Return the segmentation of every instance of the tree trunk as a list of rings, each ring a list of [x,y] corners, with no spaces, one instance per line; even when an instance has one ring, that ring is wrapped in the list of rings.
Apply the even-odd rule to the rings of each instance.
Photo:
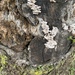
[[[74,26],[72,29],[72,25],[73,27],[75,23],[74,17],[75,19],[75,7],[74,0],[36,0],[36,3],[35,0],[32,1],[32,5],[29,5],[27,0],[0,0],[0,49],[3,49],[6,54],[10,56],[13,61],[13,58],[15,62],[20,59],[22,58],[27,61],[28,58],[29,64],[42,64],[48,62],[55,63],[60,59],[62,59],[70,50],[72,41],[68,39],[72,34],[74,37]],[[58,31],[54,37],[53,35],[53,41],[56,42],[57,45],[51,45],[55,48],[50,48],[51,47],[50,45],[52,40],[50,39],[52,35],[57,31],[55,29],[53,33],[53,27],[57,28],[58,30]],[[50,28],[48,33],[45,32],[44,31],[44,30],[41,23],[44,23],[44,25]],[[49,33],[49,37],[50,36],[49,40],[44,38],[44,36],[47,36],[47,38]],[[46,22],[47,25],[45,25]],[[49,48],[46,48],[48,47],[49,45]],[[47,43],[49,42],[50,44]],[[3,54],[2,50],[1,51]],[[33,8],[34,6],[34,10]],[[36,13],[35,11],[36,9]],[[23,63],[22,61],[21,63]]]

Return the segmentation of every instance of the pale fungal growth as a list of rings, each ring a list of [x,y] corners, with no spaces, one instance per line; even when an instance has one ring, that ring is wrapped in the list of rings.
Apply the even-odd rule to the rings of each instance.
[[[48,32],[48,35],[45,35],[44,38],[49,41],[44,44],[46,48],[55,48],[57,46],[57,42],[52,38],[54,38],[52,34],[51,36]]]
[[[50,30],[50,33],[54,38],[58,32],[59,31],[57,27],[53,27],[53,28],[54,29]]]
[[[51,30],[49,30],[49,25],[48,27],[47,22],[40,18],[39,19],[39,24],[42,24],[40,26],[42,27],[42,31],[44,34],[44,38],[48,41],[44,44],[46,48],[52,48],[50,49],[55,48],[56,48],[57,44],[57,43],[54,39],[54,38],[58,32],[58,28],[57,27],[53,27],[53,29]]]
[[[54,38],[58,32],[58,28],[57,27],[53,27],[53,29],[51,30],[48,31],[50,32],[46,33],[48,34],[43,37],[49,42],[47,42],[44,44],[46,47],[47,48],[56,48],[57,44],[57,43],[54,39]]]
[[[67,24],[65,23],[62,24],[63,29],[68,31],[72,33],[72,35],[75,35],[75,23],[71,25],[67,26],[69,25],[65,25]]]
[[[50,0],[50,2],[56,2],[56,0]]]
[[[64,23],[63,22],[62,27],[64,30],[68,30],[68,26]]]
[[[43,29],[42,32],[43,30],[44,34],[50,33],[49,32],[49,25],[48,27],[47,22],[43,21],[40,23],[43,25],[41,25]]]
[[[46,48],[51,48],[51,49],[56,47],[57,46],[57,42],[53,40],[47,40],[49,41],[44,44]]]
[[[27,3],[27,4],[31,9],[33,13],[34,14],[39,15],[37,14],[41,13],[41,6],[39,6],[35,4],[36,2],[36,0],[28,0]]]
[[[75,35],[75,24],[70,25],[68,26],[64,23],[62,26],[64,30],[66,30],[72,33],[72,35]]]
[[[67,7],[62,9],[62,27],[64,30],[68,30],[67,31],[72,33],[72,35],[75,35],[75,2],[74,5],[72,0],[71,2],[70,0],[69,5],[67,5]],[[64,17],[67,13],[67,19],[65,21]],[[65,12],[66,10],[67,12],[68,13]]]
[[[73,25],[70,25],[70,30],[73,35],[75,35],[75,24],[71,24]]]
[[[75,23],[70,25],[66,25],[66,23],[63,23],[62,25],[63,29],[68,31],[72,33],[74,36],[75,32]]]

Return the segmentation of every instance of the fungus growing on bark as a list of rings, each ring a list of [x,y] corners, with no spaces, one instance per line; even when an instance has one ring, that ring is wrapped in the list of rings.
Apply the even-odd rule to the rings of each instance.
[[[41,6],[39,6],[35,4],[36,2],[36,0],[28,0],[27,4],[31,9],[34,15],[35,13],[36,15],[40,13],[41,13]]]
[[[44,33],[44,37],[43,35],[44,39],[46,39],[48,41],[44,44],[46,48],[55,48],[57,44],[57,43],[54,39],[54,38],[58,32],[59,31],[57,27],[53,27],[53,29],[51,30],[49,30],[49,26],[48,26],[46,21],[45,21],[41,18],[39,18],[39,23],[42,28],[42,32]]]
[[[50,2],[56,2],[56,0],[50,0]]]

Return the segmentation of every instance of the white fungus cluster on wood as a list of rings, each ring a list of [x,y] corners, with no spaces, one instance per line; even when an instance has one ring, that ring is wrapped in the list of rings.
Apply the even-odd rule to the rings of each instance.
[[[57,27],[53,27],[53,29],[52,30],[48,30],[50,31],[46,34],[45,35],[44,37],[48,42],[45,43],[46,48],[55,48],[57,45],[57,43],[54,39],[54,38],[56,35],[58,31],[58,28]]]
[[[53,29],[51,30],[49,30],[49,25],[48,27],[47,22],[42,19],[39,19],[39,24],[40,24],[42,28],[42,32],[44,33],[44,38],[48,41],[44,44],[46,48],[52,48],[50,49],[55,48],[56,48],[57,44],[57,43],[54,39],[54,38],[58,32],[59,31],[57,27],[53,27]]]
[[[68,30],[68,26],[64,23],[62,23],[62,26],[64,30]]]
[[[56,2],[56,0],[50,0],[50,2]]]
[[[70,25],[66,25],[66,23],[63,23],[62,25],[63,29],[68,31],[72,33],[72,35],[75,35],[75,23]]]
[[[37,16],[37,14],[41,13],[41,6],[39,6],[35,4],[36,2],[36,0],[28,0],[27,3],[27,4],[31,9],[34,15],[35,13]]]

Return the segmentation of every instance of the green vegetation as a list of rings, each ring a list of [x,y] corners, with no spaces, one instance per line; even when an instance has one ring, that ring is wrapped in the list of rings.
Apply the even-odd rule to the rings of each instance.
[[[44,74],[45,75],[49,72],[53,70],[53,66],[51,65],[42,65],[44,66],[41,65],[35,68],[33,68],[30,70],[30,74],[33,75],[43,75]]]
[[[5,55],[1,54],[0,55],[0,75],[2,75],[2,71],[5,67],[7,63],[7,57]]]
[[[72,43],[75,43],[75,38],[72,36],[71,35],[68,39],[72,41]]]

